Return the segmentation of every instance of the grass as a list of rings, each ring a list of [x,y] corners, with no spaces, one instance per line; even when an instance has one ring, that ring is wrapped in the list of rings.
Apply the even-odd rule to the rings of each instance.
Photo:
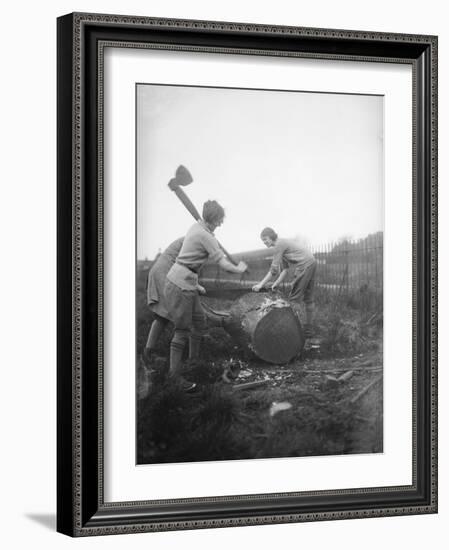
[[[186,394],[174,384],[166,384],[155,389],[139,404],[138,463],[159,462],[175,462],[230,459],[251,454],[249,440],[245,440],[236,428],[242,409],[242,404],[236,395],[219,384],[206,385],[195,395]]]
[[[141,364],[138,370],[139,380],[146,381],[145,391],[139,394],[137,415],[138,463],[160,463],[323,455],[375,452],[382,451],[382,387],[377,387],[355,405],[350,405],[348,399],[368,383],[372,374],[359,368],[349,382],[337,387],[326,387],[324,375],[314,374],[322,369],[332,369],[337,364],[348,370],[359,364],[382,365],[382,314],[372,306],[379,303],[378,297],[367,298],[361,292],[336,298],[334,294],[317,293],[315,323],[320,345],[319,353],[303,351],[299,358],[284,366],[268,365],[246,355],[222,329],[214,328],[209,330],[202,343],[201,360],[186,366],[185,377],[198,383],[198,392],[189,395],[176,385],[167,381],[168,356],[172,329],[166,329],[159,343],[160,360],[150,374]],[[266,385],[247,391],[234,391],[232,386],[222,381],[222,371],[231,358],[238,360],[252,373],[250,378],[237,380],[239,384],[254,379],[270,378]],[[137,351],[143,350],[152,318],[145,304],[144,284],[138,284],[138,312]],[[270,410],[273,402],[288,402],[292,407],[270,417]],[[227,304],[216,302],[215,306],[225,309]]]
[[[317,334],[321,341],[321,352],[323,356],[334,357],[350,354],[356,354],[377,349],[382,329],[382,296],[369,294],[365,292],[356,291],[342,296],[330,295],[326,293],[317,293],[315,304],[315,323]]]
[[[197,394],[186,394],[174,385],[155,386],[147,397],[139,402],[138,463],[194,462],[198,461],[328,455],[361,452],[378,452],[382,450],[378,417],[371,417],[362,429],[355,411],[360,412],[359,407],[338,404],[341,396],[339,391],[315,394],[293,381],[290,387],[282,387],[274,391],[270,388],[245,392],[236,392],[230,387],[220,383],[204,384]],[[282,400],[291,404],[291,408],[271,417],[269,411],[273,402]],[[382,393],[377,393],[375,401],[377,406]]]

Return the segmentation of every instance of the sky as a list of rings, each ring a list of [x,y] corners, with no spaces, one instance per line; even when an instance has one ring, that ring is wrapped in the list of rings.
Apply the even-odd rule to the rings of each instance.
[[[194,220],[167,185],[180,163],[189,168],[194,182],[183,189],[200,212],[205,201],[215,199],[224,207],[226,215],[223,225],[215,231],[217,237],[230,254],[264,247],[259,236],[263,227],[272,226],[281,237],[294,237],[311,246],[324,244],[345,237],[358,238],[383,229],[384,148],[383,143],[383,98],[379,96],[291,91],[251,90],[142,84],[137,86],[136,124],[137,128],[137,259],[152,258],[175,239],[185,234]]]

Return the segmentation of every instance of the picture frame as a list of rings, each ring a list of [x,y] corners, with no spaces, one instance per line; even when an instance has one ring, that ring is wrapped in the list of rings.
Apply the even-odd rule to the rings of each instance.
[[[437,513],[437,39],[433,36],[324,29],[97,14],[75,13],[58,18],[58,125],[58,203],[58,325],[57,530],[71,536],[82,536],[281,523],[431,513]],[[413,150],[411,187],[413,196],[412,215],[413,248],[412,263],[412,366],[412,484],[382,486],[274,493],[266,492],[225,496],[208,495],[192,498],[154,499],[150,489],[147,499],[106,502],[104,496],[104,363],[103,347],[104,277],[103,251],[104,239],[103,134],[104,46],[142,49],[152,47],[168,50],[214,52],[225,56],[240,55],[318,59],[409,65],[412,70],[412,104]]]

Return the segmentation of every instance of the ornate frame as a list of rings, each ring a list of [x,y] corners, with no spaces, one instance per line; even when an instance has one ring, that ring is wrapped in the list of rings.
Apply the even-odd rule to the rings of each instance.
[[[58,18],[58,481],[57,530],[72,536],[79,536],[264,524],[437,512],[437,38],[432,36],[305,28],[76,13]],[[348,60],[407,63],[413,66],[413,217],[414,262],[413,269],[414,357],[413,372],[414,446],[413,482],[412,486],[273,494],[134,502],[104,503],[102,471],[102,371],[102,289],[103,197],[102,148],[103,48],[112,44],[116,47],[145,47],[258,55],[295,56]]]

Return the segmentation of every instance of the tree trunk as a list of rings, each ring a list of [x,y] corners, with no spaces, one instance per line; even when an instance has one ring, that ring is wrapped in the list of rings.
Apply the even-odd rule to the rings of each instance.
[[[226,324],[226,331],[241,345],[252,352],[262,360],[276,364],[286,363],[299,354],[304,345],[304,337],[300,322],[291,304],[278,294],[272,293],[257,293],[251,292],[241,297],[230,309],[231,321]]]

